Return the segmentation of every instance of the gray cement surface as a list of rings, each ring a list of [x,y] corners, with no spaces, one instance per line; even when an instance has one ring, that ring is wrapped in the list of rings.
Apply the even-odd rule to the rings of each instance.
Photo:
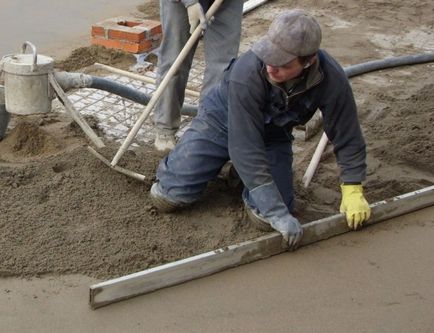
[[[88,286],[97,280],[79,276],[61,276],[27,280],[12,278],[1,280],[0,297],[0,332],[105,332],[220,332],[334,332],[376,332],[389,333],[412,332],[429,333],[434,331],[434,291],[432,284],[434,273],[433,253],[434,249],[434,206],[375,225],[358,232],[350,233],[311,245],[292,253],[287,253],[186,283],[95,310],[90,310],[87,304]]]

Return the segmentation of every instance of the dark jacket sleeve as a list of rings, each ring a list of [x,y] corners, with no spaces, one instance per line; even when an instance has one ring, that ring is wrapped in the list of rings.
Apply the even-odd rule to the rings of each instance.
[[[324,123],[324,129],[329,139],[333,144],[336,158],[341,171],[341,182],[361,182],[365,180],[366,174],[366,147],[358,119],[357,109],[351,87],[347,78],[340,66],[336,63],[332,63],[326,74],[327,79],[323,84],[327,85],[326,91],[319,107],[323,113]]]
[[[265,136],[264,106],[266,98],[267,84],[260,74],[261,68],[254,55],[250,52],[235,64],[230,76],[228,90],[228,144],[230,157],[237,171],[245,186],[249,191],[249,195],[262,216],[278,231],[277,225],[286,225],[292,222],[292,218],[271,175],[268,160],[266,155]]]

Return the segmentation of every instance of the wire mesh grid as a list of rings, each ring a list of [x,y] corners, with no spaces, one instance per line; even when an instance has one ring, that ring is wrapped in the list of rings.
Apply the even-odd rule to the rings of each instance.
[[[98,122],[99,128],[103,130],[105,137],[112,140],[120,142],[124,140],[147,106],[133,102],[114,94],[104,91],[88,88],[84,88],[70,92],[68,97],[77,111],[83,116],[93,116]],[[106,76],[106,78],[129,87],[136,89],[151,96],[155,92],[156,88],[155,84],[147,83],[117,74]],[[195,59],[190,71],[187,88],[193,90],[200,92],[205,66],[203,61]],[[154,140],[153,125],[153,111],[151,113],[138,132],[132,145],[136,146],[144,143],[149,144]],[[185,102],[194,105],[198,105],[198,97],[190,96],[186,93]],[[188,124],[190,118],[182,116],[181,119],[181,128],[177,135],[180,135]],[[154,79],[156,78],[157,68],[155,67],[152,71],[148,71],[144,75]]]

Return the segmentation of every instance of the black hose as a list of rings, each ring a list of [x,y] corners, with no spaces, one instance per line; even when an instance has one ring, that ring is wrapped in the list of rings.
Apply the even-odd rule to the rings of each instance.
[[[113,94],[117,95],[143,105],[147,105],[150,100],[150,96],[138,90],[119,83],[108,79],[94,76],[91,76],[92,79],[88,87],[109,92]]]
[[[354,65],[344,68],[345,72],[348,78],[363,74],[373,71],[400,66],[416,64],[420,64],[434,61],[434,53],[426,53],[428,54],[411,55],[407,56],[384,58],[386,59],[371,61]]]
[[[427,53],[423,54],[387,58],[380,60],[371,61],[346,67],[344,70],[348,78],[374,71],[389,68],[408,65],[420,64],[434,61],[434,53]],[[147,105],[151,98],[150,96],[133,88],[128,87],[108,79],[94,76],[91,76],[91,83],[85,82],[84,86],[91,88],[103,90],[120,96],[143,105]],[[9,120],[10,116],[4,107],[4,96],[1,96],[0,110],[1,114],[0,121],[0,139],[4,136]],[[197,113],[197,106],[184,104],[181,110],[181,115],[195,116]]]
[[[371,61],[354,65],[344,68],[344,70],[348,78],[354,77],[359,75],[378,70],[395,67],[401,66],[408,65],[420,64],[434,61],[434,53],[428,53],[424,54],[395,57],[391,57],[380,60]],[[197,113],[197,107],[190,106],[193,108],[189,110],[188,116],[195,116]]]
[[[378,70],[401,66],[425,63],[434,61],[434,54],[430,53],[425,54],[413,55],[397,57],[391,57],[380,60],[371,61],[346,67],[344,70],[348,78],[354,77],[359,75]],[[104,78],[93,76],[91,76],[91,83],[86,85],[87,87],[103,90],[115,94],[130,100],[143,105],[147,105],[151,98],[148,94],[141,92],[137,89],[131,88],[111,80]],[[187,104],[183,104],[181,111],[181,115],[194,116],[197,114],[197,106]]]
[[[139,104],[146,105],[150,102],[151,96],[138,90],[124,85],[108,79],[94,76],[91,76],[91,82],[87,86],[87,87],[101,90],[106,91],[125,98],[130,100]],[[181,114],[186,115],[193,116],[197,114],[197,107],[189,104],[184,104],[181,110]]]

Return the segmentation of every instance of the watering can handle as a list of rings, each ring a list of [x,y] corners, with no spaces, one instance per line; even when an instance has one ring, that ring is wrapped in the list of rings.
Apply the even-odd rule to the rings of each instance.
[[[36,67],[37,63],[37,53],[36,46],[32,43],[28,41],[25,41],[22,46],[22,53],[25,53],[26,50],[26,46],[29,46],[32,50],[33,58],[32,71],[34,71]]]

